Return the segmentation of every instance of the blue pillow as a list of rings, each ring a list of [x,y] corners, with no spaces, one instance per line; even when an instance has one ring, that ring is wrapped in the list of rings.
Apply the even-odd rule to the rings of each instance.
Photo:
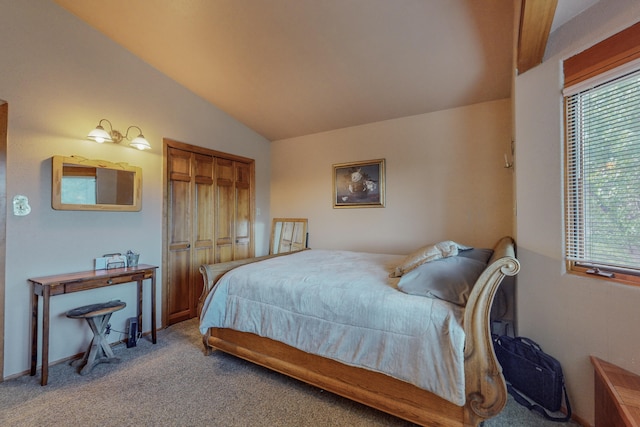
[[[426,263],[404,274],[397,285],[400,290],[408,294],[440,299],[462,306],[465,306],[472,289],[476,281],[486,267],[486,263],[470,257],[462,256],[454,256]]]

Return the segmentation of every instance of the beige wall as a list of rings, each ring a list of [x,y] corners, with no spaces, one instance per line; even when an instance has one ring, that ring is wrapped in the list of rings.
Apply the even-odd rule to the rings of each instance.
[[[445,239],[452,239],[469,245],[492,246],[501,236],[512,234],[512,171],[504,168],[504,153],[510,151],[511,131],[511,107],[508,99],[448,110],[381,122],[302,137],[272,142],[271,157],[271,212],[274,217],[307,217],[309,221],[309,239],[311,247],[406,254],[424,244]],[[333,209],[332,164],[379,158],[386,159],[386,208]]]
[[[261,211],[256,228],[256,252],[263,255],[268,248],[269,192],[269,142],[216,108],[175,83],[48,0],[0,0],[0,98],[9,102],[7,194],[10,201],[16,193],[29,196],[32,213],[24,218],[8,214],[6,247],[5,362],[5,377],[28,370],[30,310],[28,278],[91,269],[93,258],[102,254],[133,249],[141,253],[140,263],[162,265],[162,138],[167,137],[192,144],[256,159],[257,206]],[[143,168],[143,211],[130,213],[54,211],[51,207],[51,175],[50,158],[54,155],[78,155],[87,158],[129,163]],[[90,335],[86,324],[64,317],[64,311],[77,306],[119,298],[128,303],[127,308],[112,317],[113,330],[124,330],[124,321],[135,313],[135,285],[127,284],[94,291],[54,297],[52,301],[52,326],[50,360],[54,361],[83,351]],[[112,144],[99,145],[83,139],[102,117],[111,120],[117,129],[124,131],[128,125],[135,124],[141,127],[154,150],[143,152]],[[149,318],[146,314],[144,329],[149,330]],[[145,312],[149,312],[147,285]],[[121,337],[115,332],[109,339],[116,340]]]
[[[517,77],[515,96],[516,126],[516,185],[518,254],[522,267],[518,277],[518,322],[521,334],[537,341],[543,349],[560,360],[564,368],[569,394],[576,414],[593,424],[593,372],[588,355],[595,355],[632,371],[640,373],[640,288],[565,274],[563,258],[563,183],[562,98],[561,94],[562,74],[562,60],[573,55],[606,37],[640,20],[640,5],[637,1],[601,0],[597,5],[556,31],[550,39],[546,58],[543,64]]]

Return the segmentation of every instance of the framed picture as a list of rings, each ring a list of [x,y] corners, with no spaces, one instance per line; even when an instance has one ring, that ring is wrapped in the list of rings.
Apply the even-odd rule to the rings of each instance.
[[[385,207],[385,159],[372,160],[337,164],[333,164],[333,208],[339,208],[378,207]]]

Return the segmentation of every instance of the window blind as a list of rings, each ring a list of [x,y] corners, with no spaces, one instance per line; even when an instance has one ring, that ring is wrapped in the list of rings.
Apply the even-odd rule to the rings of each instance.
[[[571,94],[565,98],[566,129],[566,255],[568,260],[589,265],[614,267],[635,273],[640,272],[640,70],[599,85]]]

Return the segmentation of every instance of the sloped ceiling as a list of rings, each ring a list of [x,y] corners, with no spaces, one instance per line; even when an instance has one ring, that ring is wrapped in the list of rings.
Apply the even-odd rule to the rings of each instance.
[[[171,78],[215,105],[271,141],[509,97],[512,79],[516,1],[499,0],[114,0],[53,0],[58,4]]]

